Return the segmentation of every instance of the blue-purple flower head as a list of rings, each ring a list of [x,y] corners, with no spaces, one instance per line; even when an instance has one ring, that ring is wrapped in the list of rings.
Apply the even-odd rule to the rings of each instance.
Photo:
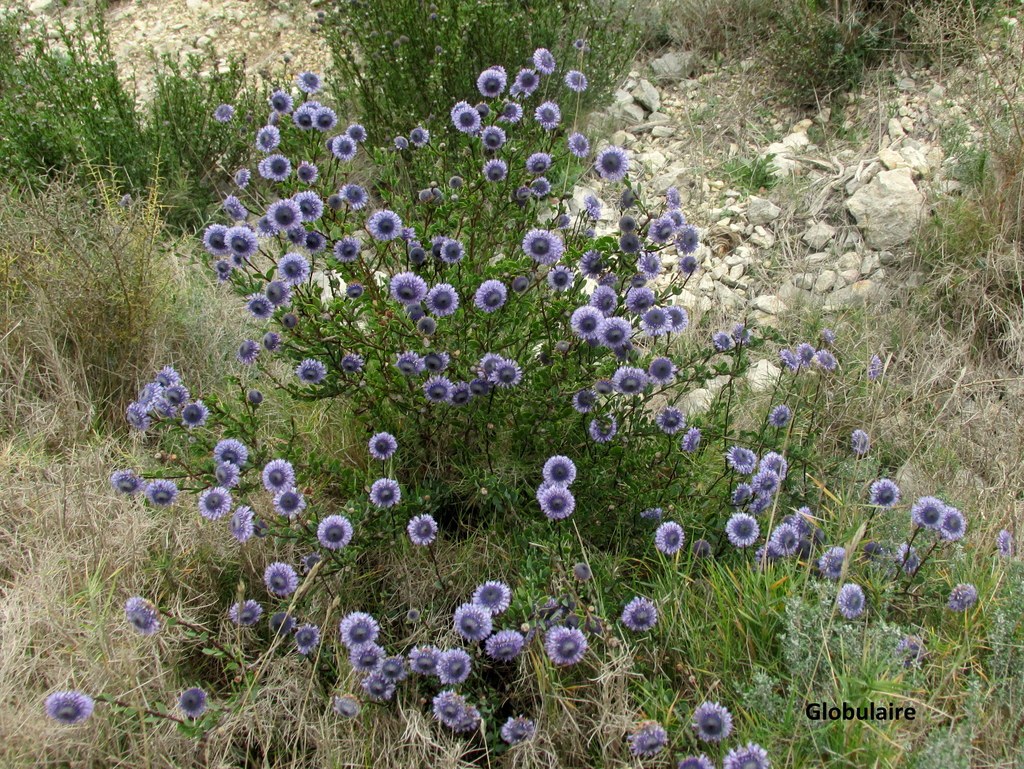
[[[757,456],[752,450],[738,446],[731,446],[725,455],[728,467],[736,472],[744,475],[748,475],[754,473],[757,466]]]
[[[228,104],[220,104],[215,109],[213,114],[216,121],[223,123],[229,122],[233,117],[235,113],[234,107]]]
[[[852,583],[847,583],[841,587],[837,594],[836,605],[839,612],[847,619],[855,619],[863,614],[866,604],[866,599],[863,590],[859,585]]]
[[[158,632],[160,628],[159,615],[157,609],[152,603],[140,596],[133,596],[125,602],[125,615],[130,625],[140,634],[144,636],[151,636]]]
[[[278,597],[285,597],[292,594],[297,589],[299,581],[298,576],[293,567],[286,563],[276,562],[267,566],[264,573],[264,582],[269,592]]]
[[[542,511],[550,520],[555,521],[562,520],[571,516],[575,509],[575,498],[566,486],[546,482],[539,487],[536,495]]]
[[[507,610],[511,604],[512,592],[508,585],[502,582],[492,580],[479,585],[474,592],[472,600],[473,603],[486,609],[496,616]]]
[[[295,633],[296,650],[301,655],[306,656],[312,653],[319,645],[321,638],[320,629],[315,625],[306,623],[298,627]]]
[[[373,435],[368,442],[368,449],[372,458],[379,461],[384,461],[392,457],[398,449],[398,443],[394,436],[387,432],[380,432]]]
[[[112,488],[121,494],[132,495],[139,493],[144,487],[144,481],[134,471],[128,470],[117,470],[110,477],[110,483]]]
[[[456,632],[465,639],[471,641],[482,641],[492,634],[493,624],[491,612],[485,608],[472,603],[466,603],[459,606],[453,614],[453,622]]]
[[[481,95],[490,99],[496,98],[504,92],[507,84],[507,75],[505,69],[500,66],[493,66],[481,72],[476,81],[477,88]]]
[[[370,216],[367,222],[367,229],[373,238],[380,241],[389,241],[401,236],[401,232],[403,227],[401,219],[393,212],[389,210],[382,210],[376,212]]]
[[[350,649],[359,645],[374,642],[379,635],[380,628],[375,618],[364,612],[351,612],[341,619],[339,626],[339,633],[342,643]]]
[[[551,166],[552,162],[552,158],[550,154],[543,152],[538,152],[530,155],[526,160],[525,165],[527,172],[533,175],[537,175],[544,174]]]
[[[869,503],[875,505],[887,508],[891,508],[900,502],[901,494],[899,487],[892,480],[883,478],[875,481],[871,484],[869,491]]]
[[[629,629],[635,632],[644,632],[654,627],[658,619],[658,612],[654,603],[649,599],[642,597],[634,597],[625,607],[621,616],[622,623]]]
[[[407,527],[407,532],[410,539],[413,544],[419,546],[428,546],[436,539],[438,528],[437,524],[434,518],[428,514],[421,514],[411,519]]]
[[[501,281],[494,279],[490,279],[483,282],[474,294],[474,305],[480,310],[486,313],[491,313],[496,311],[504,305],[507,299],[507,289]]]
[[[256,624],[259,620],[263,613],[263,607],[253,599],[249,599],[242,602],[236,603],[229,609],[229,618],[236,624],[242,626],[251,626]]]
[[[966,583],[962,583],[955,586],[951,592],[947,604],[948,608],[957,612],[964,612],[970,609],[977,603],[978,597],[977,589],[973,585]]]
[[[576,664],[583,659],[588,647],[586,637],[580,629],[561,626],[555,626],[546,631],[544,645],[545,651],[551,662],[557,666],[568,666]]]
[[[588,426],[588,433],[592,440],[598,443],[606,443],[613,440],[618,430],[618,424],[614,415],[602,418],[595,418],[591,420]]]
[[[322,80],[317,74],[310,71],[306,71],[296,75],[296,84],[301,91],[307,94],[314,94],[321,90],[322,86]]]
[[[484,178],[490,182],[498,182],[503,180],[507,177],[508,167],[505,161],[498,159],[492,159],[485,162],[482,171]]]
[[[1013,536],[1009,530],[1003,529],[996,535],[996,541],[997,551],[1001,557],[1008,558],[1012,557],[1014,553]]]
[[[860,457],[866,455],[870,449],[870,438],[864,430],[856,429],[851,433],[851,448],[855,456]]]
[[[389,508],[397,505],[401,500],[401,492],[399,484],[395,480],[387,478],[382,478],[377,480],[372,484],[369,495],[371,503],[377,507],[384,508]]]
[[[232,498],[228,489],[221,487],[213,487],[203,491],[199,498],[198,503],[199,511],[201,515],[209,520],[217,520],[224,516],[230,511],[232,504]]]
[[[781,404],[774,407],[769,414],[768,421],[771,426],[778,428],[785,427],[790,421],[792,417],[792,411],[786,404]]]
[[[586,76],[581,72],[577,70],[569,70],[564,77],[564,81],[568,89],[576,93],[582,93],[588,88],[588,82]]]
[[[731,749],[723,760],[722,769],[770,769],[771,763],[766,750],[756,743],[749,742],[746,746]]]
[[[561,455],[554,455],[545,462],[542,472],[544,480],[552,484],[567,486],[571,485],[576,478],[577,470],[575,464],[568,457]]]
[[[588,157],[591,149],[589,141],[586,136],[578,132],[573,132],[567,139],[567,144],[570,154],[579,159],[584,159]]]
[[[835,546],[830,548],[822,554],[818,561],[818,567],[820,574],[825,578],[836,582],[840,579],[846,557],[846,549],[840,546]]]
[[[510,662],[520,655],[525,645],[525,637],[517,630],[506,629],[493,634],[486,641],[485,648],[487,655],[494,660],[501,662]]]
[[[349,661],[355,671],[364,674],[371,674],[378,671],[386,655],[385,649],[373,642],[367,642],[349,646]]]
[[[510,90],[510,94],[515,97],[527,97],[533,94],[539,85],[540,80],[536,70],[523,68],[518,72],[512,87]]]
[[[557,65],[554,57],[550,51],[546,48],[537,48],[532,55],[532,61],[537,71],[544,75],[550,75],[554,73]]]
[[[83,692],[71,690],[54,692],[47,696],[44,702],[44,709],[47,716],[52,720],[64,725],[74,725],[84,722],[92,715],[94,708],[94,700]]]
[[[155,479],[147,482],[144,493],[147,499],[150,503],[160,507],[166,507],[171,505],[176,499],[178,495],[178,490],[177,486],[173,481],[166,479]]]
[[[685,543],[685,533],[682,527],[678,523],[671,521],[660,524],[655,533],[654,540],[656,549],[667,555],[673,555],[680,551]]]
[[[525,235],[521,244],[523,252],[536,262],[543,265],[553,265],[559,260],[564,252],[564,244],[559,233],[537,229],[533,229]]]
[[[879,379],[883,372],[883,363],[881,359],[878,355],[873,355],[868,365],[867,374],[870,381],[875,381]]]
[[[551,101],[545,101],[535,109],[534,118],[544,130],[551,131],[558,127],[561,121],[561,112],[559,106],[555,103]]]
[[[733,722],[731,714],[728,709],[716,702],[704,702],[695,709],[691,725],[700,740],[717,743],[727,738],[733,730]]]
[[[932,530],[939,530],[947,507],[943,501],[933,496],[925,496],[920,498],[912,505],[910,513],[912,523],[916,526]]]
[[[623,149],[616,146],[609,146],[597,154],[594,166],[600,177],[605,180],[615,182],[622,181],[628,173],[630,166],[629,154]]]
[[[660,724],[654,721],[645,721],[637,725],[628,737],[629,748],[632,755],[640,757],[649,757],[657,755],[668,745],[668,733]]]
[[[469,134],[475,134],[480,130],[481,124],[481,117],[476,108],[464,101],[460,101],[451,110],[450,116],[454,127],[461,132]]]
[[[202,689],[197,687],[193,687],[183,691],[180,695],[178,701],[178,708],[188,719],[197,719],[207,710],[207,693]]]
[[[440,660],[442,652],[435,646],[414,647],[409,654],[409,665],[412,671],[420,675],[436,675],[438,664]]]
[[[726,534],[731,544],[738,548],[745,548],[751,546],[758,540],[760,529],[756,519],[751,515],[744,513],[735,513],[726,524]]]
[[[295,367],[294,373],[303,383],[315,385],[320,383],[326,378],[327,370],[325,365],[320,361],[313,359],[305,359]]]
[[[500,730],[500,735],[503,741],[510,745],[516,745],[529,740],[533,738],[536,732],[536,726],[535,722],[522,716],[510,717],[502,726]]]
[[[332,515],[323,519],[318,526],[317,537],[320,544],[327,549],[334,551],[342,549],[350,543],[353,535],[353,528],[348,519],[340,515]]]
[[[441,653],[437,663],[437,675],[442,685],[456,685],[464,682],[472,672],[472,661],[470,655],[462,649],[452,649]]]

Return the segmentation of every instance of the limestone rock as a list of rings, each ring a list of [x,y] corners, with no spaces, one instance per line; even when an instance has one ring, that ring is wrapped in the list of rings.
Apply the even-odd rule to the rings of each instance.
[[[870,183],[856,192],[845,204],[855,219],[869,248],[876,250],[888,249],[905,243],[913,236],[924,210],[924,197],[915,186],[910,167],[880,172]]]
[[[751,196],[748,201],[746,216],[748,222],[754,225],[763,225],[771,222],[778,218],[781,213],[781,209],[769,200],[755,196]]]
[[[822,222],[819,222],[814,224],[806,230],[802,236],[802,240],[815,251],[819,251],[827,246],[828,243],[834,238],[836,231],[834,227]]]
[[[757,392],[764,392],[772,389],[777,382],[781,372],[780,368],[767,359],[762,359],[753,365],[748,371],[746,377],[752,391]]]
[[[651,61],[650,66],[655,81],[665,83],[675,83],[689,78],[696,72],[697,58],[693,52],[685,51],[671,51]]]
[[[657,89],[647,79],[641,79],[631,93],[635,101],[641,105],[648,112],[656,112],[659,110],[661,103],[660,95]]]

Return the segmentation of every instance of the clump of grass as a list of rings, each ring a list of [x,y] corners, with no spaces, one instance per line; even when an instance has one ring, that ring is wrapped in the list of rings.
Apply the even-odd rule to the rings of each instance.
[[[778,184],[779,179],[772,169],[772,162],[774,155],[769,154],[750,158],[738,157],[727,160],[722,166],[722,172],[729,181],[732,186],[737,186],[748,192],[753,193],[773,188]]]
[[[119,198],[101,170],[94,169],[91,189],[65,178],[55,181],[38,191],[7,188],[0,192],[0,228],[7,234],[0,246],[0,280],[4,299],[0,314],[0,364],[7,384],[0,399],[4,428],[47,437],[54,446],[69,445],[94,430],[118,426],[141,377],[166,356],[190,362],[203,372],[214,370],[219,336],[215,326],[205,326],[216,306],[208,302],[209,283],[177,259],[181,243],[168,233],[155,195],[142,199]]]

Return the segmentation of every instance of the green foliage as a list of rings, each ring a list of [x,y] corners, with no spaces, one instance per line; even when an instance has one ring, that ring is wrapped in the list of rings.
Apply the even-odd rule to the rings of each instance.
[[[851,90],[859,84],[866,68],[876,63],[887,44],[884,25],[852,12],[844,19],[838,20],[816,0],[798,0],[786,4],[780,14],[777,27],[766,43],[765,52],[778,94],[786,102],[799,107],[813,107],[824,102],[835,93]]]
[[[520,67],[529,67],[534,49],[549,48],[559,65],[557,77],[574,68],[586,71],[590,86],[580,99],[561,104],[563,110],[601,104],[629,65],[639,45],[640,30],[630,20],[631,5],[614,0],[438,0],[429,4],[419,0],[338,0],[324,29],[334,59],[330,78],[336,94],[348,100],[368,130],[370,142],[382,147],[420,123],[435,133],[449,126],[448,114],[453,104],[464,99],[474,103],[481,97],[473,85],[479,72],[498,63],[508,68],[510,86]],[[587,50],[580,53],[572,44],[578,39],[586,40]]]
[[[61,174],[84,174],[90,166],[107,168],[118,191],[141,194],[159,181],[160,202],[168,208],[167,220],[175,227],[195,226],[219,197],[216,182],[251,154],[250,124],[264,109],[247,79],[242,60],[230,59],[224,72],[217,72],[212,52],[180,61],[165,55],[158,70],[153,98],[141,106],[120,78],[101,13],[95,13],[72,30],[58,20],[56,43],[48,40],[45,29],[37,22],[23,28],[19,16],[6,17],[0,26],[0,153],[9,161],[9,173],[36,190]],[[219,103],[230,103],[237,109],[234,121],[228,128],[212,120],[212,112]],[[202,69],[211,69],[217,74],[201,77]]]
[[[772,168],[773,154],[748,158],[738,157],[727,160],[722,167],[723,174],[729,179],[730,185],[737,186],[751,193],[756,193],[760,191],[770,189],[777,185],[779,181]]]

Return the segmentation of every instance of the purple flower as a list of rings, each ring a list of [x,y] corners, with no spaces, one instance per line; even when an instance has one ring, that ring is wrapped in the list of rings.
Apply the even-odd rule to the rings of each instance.
[[[576,392],[573,396],[572,403],[574,410],[581,414],[586,414],[593,410],[596,403],[596,393],[588,389],[584,389]]]
[[[587,79],[583,73],[577,70],[571,70],[566,73],[564,80],[567,87],[572,91],[576,93],[581,93],[587,89],[588,85]]]
[[[365,141],[368,137],[365,127],[360,124],[350,124],[346,130],[346,135],[354,141],[361,143]]]
[[[71,690],[54,692],[47,696],[44,702],[44,707],[47,717],[63,725],[75,725],[83,722],[91,716],[94,708],[94,700],[83,692]]]
[[[295,473],[291,463],[283,459],[273,459],[264,468],[262,475],[262,481],[265,489],[270,492],[277,492],[288,489],[294,486],[295,480]]]
[[[397,441],[391,433],[384,432],[380,432],[373,435],[368,442],[368,449],[370,454],[375,460],[382,461],[389,459],[397,451],[398,445]]]
[[[814,363],[822,369],[828,372],[834,372],[838,364],[834,355],[830,352],[826,350],[818,350],[815,354],[814,359]]]
[[[867,454],[870,448],[870,439],[867,433],[860,429],[855,429],[851,435],[851,447],[854,455],[859,457]]]
[[[510,745],[515,745],[528,740],[532,739],[536,732],[536,726],[533,721],[522,716],[514,718],[510,716],[500,730],[500,734],[503,741]]]
[[[725,757],[722,765],[723,769],[770,769],[771,765],[766,751],[756,743],[748,742],[746,746],[732,749]]]
[[[678,253],[682,255],[691,255],[695,253],[700,243],[700,232],[698,228],[691,224],[685,224],[676,229],[675,246]]]
[[[487,609],[472,603],[466,603],[459,606],[455,611],[453,617],[454,629],[465,639],[471,641],[481,641],[491,635],[493,628],[491,613]]]
[[[286,597],[291,594],[297,589],[299,581],[298,576],[293,567],[286,563],[280,562],[274,562],[265,569],[264,576],[264,582],[269,592],[278,597]]]
[[[535,261],[543,265],[553,265],[559,260],[564,252],[564,245],[560,236],[556,233],[538,229],[533,229],[524,236],[522,243],[522,250]]]
[[[362,186],[355,184],[344,184],[339,191],[339,195],[353,211],[361,210],[368,203],[369,199],[368,194]]]
[[[369,495],[371,503],[377,507],[384,508],[389,508],[397,505],[401,500],[401,492],[399,484],[395,480],[387,478],[382,478],[377,480],[372,484]]]
[[[423,675],[436,675],[437,671],[437,667],[442,653],[437,647],[431,646],[425,646],[412,649],[409,654],[409,660],[411,669],[416,673]]]
[[[308,260],[301,254],[294,252],[290,252],[282,256],[277,265],[277,274],[284,283],[289,286],[296,286],[305,282],[308,278],[310,274],[310,266]]]
[[[409,140],[412,145],[417,148],[421,148],[427,145],[430,140],[430,134],[428,130],[420,126],[418,126],[410,131],[409,136]]]
[[[242,543],[247,541],[255,532],[254,517],[254,511],[248,506],[239,506],[235,511],[230,521],[229,528],[232,535],[238,542]]]
[[[110,477],[110,483],[113,489],[120,493],[130,495],[136,494],[143,489],[144,483],[142,479],[131,470],[117,470]]]
[[[673,555],[680,551],[685,541],[685,533],[682,527],[677,523],[669,521],[661,524],[657,529],[654,536],[655,547],[661,552],[667,555]]]
[[[296,647],[299,654],[305,656],[313,652],[320,643],[320,630],[316,625],[310,624],[304,624],[299,626],[295,633],[295,637]]]
[[[437,675],[442,685],[456,685],[464,682],[469,676],[472,670],[471,656],[463,649],[451,649],[440,654],[437,664]]]
[[[379,635],[380,627],[376,620],[370,615],[364,612],[352,612],[345,616],[339,623],[339,632],[342,643],[350,649],[359,645],[374,642]]]
[[[977,603],[978,595],[976,588],[972,584],[962,583],[955,586],[951,591],[947,605],[952,610],[958,612],[964,612],[971,608]]]
[[[575,464],[568,457],[560,455],[554,455],[545,462],[542,472],[544,480],[552,484],[567,486],[572,484],[576,477],[577,471]]]
[[[590,155],[590,144],[585,135],[575,132],[568,137],[567,142],[570,153],[577,158],[584,159]]]
[[[322,87],[322,82],[319,76],[312,72],[307,71],[301,73],[296,76],[296,83],[299,89],[305,93],[310,94],[317,93]]]
[[[479,131],[481,124],[481,118],[479,112],[471,105],[468,102],[460,101],[452,108],[450,115],[454,127],[461,132],[468,134],[474,134]]]
[[[172,505],[178,494],[178,489],[176,485],[173,481],[164,479],[155,479],[146,484],[144,493],[147,499],[153,504],[160,507],[166,507]]]
[[[160,628],[159,615],[155,605],[140,596],[133,596],[125,602],[125,614],[128,621],[137,632],[144,636],[151,636],[158,632]]]
[[[630,751],[634,756],[643,757],[649,757],[659,754],[668,744],[668,735],[666,730],[658,723],[654,721],[645,721],[637,725],[628,738]]]
[[[822,576],[833,581],[837,581],[841,577],[844,562],[846,557],[846,552],[844,548],[839,546],[835,546],[828,549],[818,560],[818,569]]]
[[[840,613],[847,619],[855,619],[861,615],[865,609],[866,601],[864,593],[862,589],[859,585],[852,583],[848,583],[842,586],[837,594],[836,605]]]
[[[451,690],[444,690],[433,697],[432,708],[435,719],[449,728],[456,729],[462,725],[467,716],[468,707],[464,698]]]
[[[701,431],[696,427],[691,427],[683,437],[681,440],[680,445],[681,450],[687,453],[692,453],[698,448],[701,438]]]
[[[883,372],[883,364],[881,358],[877,355],[873,355],[868,365],[867,374],[870,381],[875,381],[880,378]]]
[[[325,365],[318,360],[306,358],[294,370],[295,375],[304,383],[315,385],[320,383],[326,378],[327,370]]]
[[[939,530],[947,506],[941,500],[932,496],[925,496],[920,498],[912,505],[910,513],[912,523],[916,526],[934,530]]]
[[[485,649],[488,656],[499,662],[509,662],[519,656],[525,644],[525,638],[518,630],[501,630],[489,637],[485,644]]]
[[[551,52],[545,48],[537,48],[532,56],[532,60],[537,71],[544,75],[549,75],[553,74],[556,68],[556,62]]]
[[[274,154],[261,159],[257,166],[257,170],[261,177],[271,181],[282,182],[286,180],[291,173],[292,169],[290,161],[284,156],[279,154]]]
[[[718,743],[728,737],[733,729],[733,722],[731,714],[726,708],[716,702],[704,702],[695,709],[691,724],[699,739],[708,742]]]
[[[197,687],[193,687],[182,692],[178,700],[178,707],[185,716],[190,719],[195,719],[200,717],[207,710],[207,693],[202,689]]]
[[[506,102],[504,105],[498,118],[499,121],[515,124],[521,121],[524,113],[522,107],[518,104],[514,102]]]
[[[311,184],[315,183],[318,177],[319,173],[317,166],[307,161],[302,161],[296,169],[296,173],[299,180],[306,184]]]
[[[704,753],[697,756],[687,756],[680,760],[677,765],[677,769],[716,769],[713,763]]]
[[[220,104],[215,109],[213,115],[215,120],[221,123],[229,122],[233,117],[235,112],[234,107],[228,104]]]
[[[477,308],[486,313],[492,313],[499,309],[505,304],[507,297],[507,290],[504,284],[497,280],[491,279],[483,282],[474,294],[474,303]]]
[[[997,550],[1000,556],[1006,558],[1012,557],[1014,550],[1012,533],[1008,530],[1002,529],[997,535],[996,540]]]
[[[411,519],[407,527],[407,532],[413,544],[420,546],[428,546],[436,539],[438,528],[437,524],[433,517],[428,514],[421,514]]]
[[[199,498],[198,503],[199,511],[201,515],[209,520],[217,520],[225,515],[229,512],[232,505],[232,500],[230,492],[225,488],[219,487],[216,487],[204,490]]]
[[[787,523],[782,523],[774,529],[769,540],[769,545],[781,556],[789,556],[795,554],[800,544],[800,531],[794,526]]]
[[[649,630],[656,624],[658,617],[657,609],[654,603],[647,598],[635,597],[625,606],[621,616],[621,621],[626,627],[635,632],[641,632]]]
[[[561,121],[561,113],[557,104],[547,100],[537,107],[534,114],[536,120],[542,128],[548,131],[554,130]]]
[[[273,125],[267,125],[259,129],[256,136],[256,148],[265,153],[269,153],[276,149],[280,143],[281,137],[279,129]]]
[[[757,458],[755,453],[749,449],[734,445],[726,452],[725,457],[729,468],[741,474],[746,475],[753,474],[756,468]]]
[[[550,154],[542,152],[538,152],[530,155],[526,160],[525,165],[527,172],[533,175],[539,175],[545,173],[551,166],[552,162],[552,158]]]
[[[479,91],[485,98],[495,99],[503,93],[507,84],[507,77],[504,67],[496,66],[487,69],[480,73],[477,79],[476,84]]]
[[[785,427],[790,421],[792,417],[792,411],[786,404],[781,404],[774,407],[769,414],[768,421],[771,426],[778,428]]]
[[[349,648],[349,661],[355,671],[366,674],[371,674],[378,671],[386,655],[385,649],[373,642],[366,642],[354,645]]]
[[[562,520],[569,517],[575,511],[575,500],[573,495],[566,487],[556,484],[544,483],[538,488],[536,496],[542,511],[550,520],[555,521]]]
[[[499,581],[487,581],[476,588],[471,602],[490,611],[492,615],[497,616],[509,608],[512,596],[511,590],[507,584]]]
[[[545,651],[552,663],[558,666],[568,666],[573,665],[581,661],[587,651],[588,645],[585,637],[580,629],[561,626],[556,626],[551,628],[546,632],[544,645]]]
[[[602,419],[592,419],[588,428],[588,432],[592,440],[599,443],[606,443],[611,441],[617,433],[617,420],[612,416]]]
[[[229,609],[229,618],[236,624],[242,626],[251,626],[256,624],[259,620],[263,613],[263,609],[258,602],[252,599],[248,599],[243,602],[236,603]]]
[[[745,513],[735,513],[728,521],[726,527],[726,533],[729,540],[736,548],[748,548],[755,543],[760,533],[759,525],[754,517]]]
[[[627,152],[620,147],[610,146],[598,153],[594,166],[601,178],[608,181],[617,182],[624,179],[630,168],[630,161]]]
[[[318,219],[322,216],[324,208],[321,198],[314,191],[301,191],[293,197],[294,203],[298,206],[301,216],[302,222],[312,222]]]
[[[367,229],[373,238],[380,241],[389,241],[400,236],[403,225],[401,219],[393,212],[389,210],[382,210],[376,212],[370,216],[367,222]]]
[[[884,478],[874,481],[871,485],[869,491],[869,503],[873,505],[890,508],[899,503],[901,498],[901,493],[899,487],[892,481]]]
[[[320,544],[324,547],[332,551],[341,549],[348,545],[353,535],[353,528],[348,519],[340,515],[332,515],[323,519],[318,526],[317,537]]]
[[[496,182],[504,180],[507,177],[508,167],[504,160],[497,159],[491,159],[484,164],[482,173],[487,180],[491,182]]]

